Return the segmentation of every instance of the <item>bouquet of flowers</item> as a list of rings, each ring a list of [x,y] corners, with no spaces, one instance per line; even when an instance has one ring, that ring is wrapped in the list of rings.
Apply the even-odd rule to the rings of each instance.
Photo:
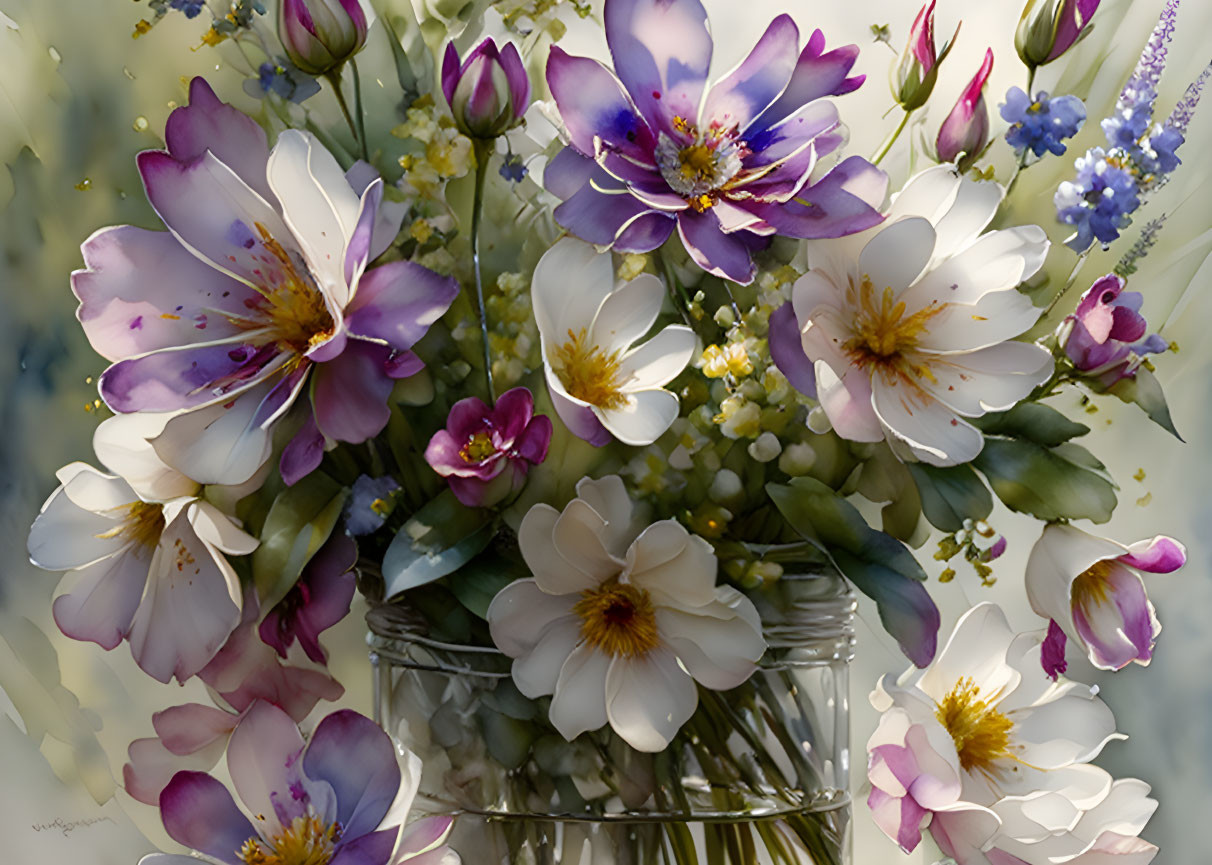
[[[869,809],[877,824],[907,852],[927,833],[957,863],[1149,862],[1157,849],[1138,836],[1156,804],[1139,780],[1114,778],[1090,762],[1118,733],[1095,688],[1065,678],[1067,642],[1102,670],[1148,663],[1160,628],[1140,577],[1183,565],[1184,547],[1164,535],[1123,545],[1072,524],[1109,520],[1118,490],[1053,396],[1075,388],[1129,402],[1176,435],[1150,356],[1166,352],[1127,284],[1165,220],[1150,221],[1113,271],[1085,285],[1080,268],[1096,242],[1106,250],[1174,172],[1207,70],[1162,123],[1152,117],[1179,1],[1169,0],[1104,129],[1108,146],[1090,149],[1055,191],[1056,224],[1040,228],[1011,219],[1019,175],[1061,154],[1087,118],[1081,94],[1032,90],[1037,73],[1090,33],[1099,0],[1029,0],[1015,38],[1028,89],[1011,88],[998,108],[1009,129],[995,136],[984,94],[992,50],[925,146],[900,137],[930,97],[955,39],[936,45],[933,0],[920,10],[892,71],[892,107],[903,115],[885,142],[852,140],[843,121],[858,50],[778,15],[738,66],[710,81],[713,40],[700,0],[476,0],[460,4],[312,0],[150,1],[136,37],[176,13],[209,23],[201,41],[245,73],[252,114],[198,77],[164,129],[165,147],[137,157],[148,199],[166,230],[105,227],[87,239],[72,284],[87,339],[110,364],[99,379],[97,462],[65,465],[28,538],[35,564],[71,573],[53,607],[63,633],[111,650],[126,641],[138,667],[160,682],[201,678],[214,699],[157,712],[154,736],[130,744],[126,791],[160,811],[167,834],[207,860],[247,865],[451,864],[462,851],[492,862],[838,865],[848,860],[847,666],[857,588],[912,666],[870,697],[883,716],[868,746]],[[996,500],[1043,523],[1023,580],[1040,632],[1014,633],[998,606],[977,603],[939,648],[940,616],[918,557],[933,556],[989,582],[1007,541],[988,523]],[[355,591],[369,600],[375,720],[346,709],[315,718],[319,704],[342,696],[320,636],[349,613]],[[559,45],[570,21],[590,18],[604,28],[609,60],[577,56]],[[223,756],[240,805],[213,771]]]

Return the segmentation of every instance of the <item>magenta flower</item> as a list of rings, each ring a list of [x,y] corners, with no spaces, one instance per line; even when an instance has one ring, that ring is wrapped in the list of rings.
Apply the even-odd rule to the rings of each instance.
[[[1086,651],[1092,664],[1101,669],[1117,670],[1133,662],[1147,666],[1161,628],[1139,572],[1170,573],[1181,567],[1187,559],[1184,546],[1170,537],[1159,536],[1127,546],[1089,534],[1069,525],[1049,524],[1031,551],[1026,568],[1026,589],[1034,612],[1050,620]],[[1050,624],[1050,635],[1057,639]]]
[[[305,567],[299,579],[280,602],[269,612],[259,626],[260,638],[285,660],[289,646],[297,640],[309,659],[318,664],[326,664],[327,655],[318,640],[320,634],[348,615],[357,580],[353,571],[357,559],[357,546],[349,536],[339,532],[334,534],[319,549]]]
[[[1100,4],[1100,0],[1029,0],[1021,18],[1015,36],[1015,45],[1021,59],[1030,69],[1052,62],[1061,56],[1081,38]]]
[[[810,177],[819,160],[840,147],[846,139],[834,105],[821,97],[849,93],[862,83],[864,77],[846,77],[858,54],[855,45],[824,53],[824,36],[817,30],[799,53],[797,25],[785,13],[774,20],[746,60],[708,89],[707,76],[713,46],[700,0],[607,0],[604,13],[606,37],[614,60],[614,72],[590,58],[572,56],[553,46],[545,73],[571,143],[546,166],[545,185],[564,202],[554,210],[556,221],[584,240],[626,252],[649,252],[664,243],[676,227],[691,258],[706,271],[745,284],[755,275],[750,253],[774,233],[803,239],[848,235],[878,223],[887,177],[860,157],[846,159],[814,183]]]
[[[116,412],[177,412],[153,443],[163,460],[201,483],[242,483],[271,456],[273,429],[290,414],[303,423],[281,455],[281,472],[289,485],[310,472],[337,441],[360,443],[381,431],[390,416],[386,400],[395,380],[418,372],[424,364],[410,349],[456,297],[458,283],[405,260],[367,270],[365,265],[391,245],[399,222],[378,217],[383,183],[376,177],[361,191],[351,186],[334,159],[310,134],[287,129],[270,152],[263,130],[249,118],[220,101],[202,78],[192,81],[190,106],[173,111],[166,128],[167,151],[142,152],[137,160],[149,198],[169,233],[122,226],[99,230],[82,246],[86,269],[73,274],[73,288],[80,301],[78,315],[94,348],[113,363],[100,378],[100,394]]]
[[[1065,351],[1077,370],[1097,379],[1107,388],[1124,378],[1133,377],[1146,354],[1166,351],[1169,345],[1158,334],[1146,335],[1148,324],[1139,311],[1144,297],[1138,292],[1124,292],[1125,281],[1114,273],[1100,278],[1082,295],[1074,314],[1065,319],[1072,326],[1064,342]]]
[[[279,17],[279,36],[289,59],[300,70],[310,75],[318,76],[332,72],[359,51],[365,43],[368,29],[368,21],[360,0],[282,0]]]
[[[936,0],[930,0],[918,12],[910,31],[908,44],[900,59],[893,84],[894,95],[898,103],[907,111],[915,110],[925,104],[932,92],[936,82],[939,66],[953,47],[959,31],[959,24],[952,38],[938,52],[936,48],[934,30]]]
[[[453,42],[447,45],[441,73],[441,86],[460,132],[474,138],[490,139],[501,135],[520,121],[530,103],[530,81],[514,43],[507,43],[499,52],[493,38],[487,37],[461,63]]]
[[[369,719],[347,709],[325,716],[306,743],[294,721],[278,708],[262,702],[254,705],[236,728],[227,744],[227,764],[235,791],[247,810],[242,812],[229,790],[211,775],[194,771],[179,771],[160,794],[161,819],[168,834],[184,846],[228,865],[256,862],[329,863],[336,865],[392,865],[403,862],[457,862],[457,856],[442,847],[453,820],[448,817],[424,818],[403,826],[420,780],[420,764],[414,754],[399,756],[389,736]]]
[[[993,57],[992,49],[987,49],[984,61],[976,74],[961,94],[955,106],[940,127],[936,140],[936,151],[939,162],[957,162],[961,171],[966,171],[975,161],[989,142],[989,117],[983,94],[983,88],[992,71]]]
[[[451,408],[446,428],[437,432],[430,441],[425,452],[426,460],[439,475],[446,477],[453,493],[460,502],[470,507],[487,507],[499,503],[522,486],[530,466],[540,464],[546,457],[553,429],[550,417],[533,415],[533,397],[526,387],[517,387],[501,395],[492,409],[475,396],[460,400]]]

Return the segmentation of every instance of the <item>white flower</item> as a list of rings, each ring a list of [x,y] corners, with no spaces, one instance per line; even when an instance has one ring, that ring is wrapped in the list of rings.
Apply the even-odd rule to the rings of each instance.
[[[568,739],[608,724],[636,750],[661,751],[693,713],[697,704],[696,682],[718,691],[737,687],[753,673],[765,647],[759,617],[753,604],[734,588],[715,585],[717,565],[711,545],[672,519],[642,527],[636,524],[630,500],[618,475],[597,480],[583,479],[577,485],[578,496],[561,512],[540,503],[527,512],[518,531],[519,547],[535,578],[513,582],[496,595],[487,612],[493,642],[514,660],[512,674],[518,689],[529,698],[553,694],[549,716],[556,729]]]
[[[1062,823],[1071,829],[1078,816],[1100,804],[1111,793],[1111,778],[1102,770],[1087,764],[1115,734],[1113,715],[1091,687],[1065,680],[1051,681],[1040,668],[1040,640],[1030,635],[1013,635],[1000,608],[986,602],[973,608],[960,620],[945,648],[924,672],[912,668],[894,684],[884,678],[871,697],[872,704],[884,713],[868,744],[871,793],[868,801],[877,824],[907,852],[916,846],[926,825],[943,851],[963,865],[987,862],[980,853],[1000,837],[1029,844],[1046,836]],[[1040,826],[1009,818],[1014,810],[1026,813]],[[1007,796],[1037,800],[1033,806],[1014,805]]]
[[[645,273],[628,282],[616,284],[611,254],[598,254],[591,245],[569,237],[557,242],[540,260],[533,276],[532,297],[547,382],[556,411],[571,432],[595,445],[604,445],[612,436],[625,444],[641,446],[653,443],[677,419],[678,397],[662,388],[688,365],[695,348],[695,336],[687,326],[668,325],[645,344],[631,347],[654,325],[666,295],[660,279]]]
[[[942,466],[971,461],[983,447],[982,433],[964,419],[1011,407],[1048,378],[1054,368],[1050,354],[1039,345],[1011,341],[1034,324],[1040,312],[1016,287],[1041,267],[1049,245],[1042,228],[1023,226],[980,234],[1001,204],[1001,186],[964,179],[943,165],[914,176],[895,200],[882,228],[839,240],[808,242],[806,248],[810,270],[793,287],[792,303],[806,356],[814,362],[818,397],[826,419],[843,438],[871,443],[885,438],[900,457]]]
[[[240,581],[223,554],[245,555],[259,544],[213,504],[199,498],[200,485],[164,466],[147,440],[161,431],[164,417],[120,414],[100,424],[94,438],[94,448],[102,463],[130,477],[104,473],[84,463],[71,463],[56,472],[61,485],[47,500],[29,532],[28,548],[32,562],[45,569],[73,571],[71,587],[53,602],[54,620],[66,635],[111,649],[127,638],[137,665],[159,681],[166,682],[174,675],[183,682],[208,664],[239,622],[241,605]]]

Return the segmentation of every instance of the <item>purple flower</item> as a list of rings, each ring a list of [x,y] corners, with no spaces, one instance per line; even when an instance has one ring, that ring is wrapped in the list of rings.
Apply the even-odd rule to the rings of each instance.
[[[1123,292],[1125,281],[1116,274],[1108,274],[1095,282],[1082,296],[1074,314],[1065,319],[1072,325],[1063,347],[1077,370],[1099,379],[1104,386],[1109,387],[1122,378],[1132,377],[1146,354],[1167,351],[1168,345],[1157,333],[1146,337],[1147,322],[1139,312],[1144,297],[1138,292]]]
[[[436,855],[425,861],[444,861],[441,847],[453,821],[448,817],[424,818],[403,826],[419,780],[420,764],[415,755],[398,756],[389,736],[370,720],[348,709],[325,716],[307,742],[290,716],[271,704],[257,703],[239,723],[227,744],[227,764],[234,788],[247,811],[242,811],[226,787],[206,772],[178,771],[160,795],[161,818],[168,835],[186,847],[229,865],[254,862],[359,863],[369,865],[406,862],[432,850]]]
[[[170,0],[169,6],[173,9],[183,12],[187,19],[193,19],[199,15],[205,5],[204,0]]]
[[[1071,95],[1049,98],[1048,92],[1040,91],[1033,101],[1024,90],[1012,86],[1006,95],[1006,102],[999,106],[1001,117],[1012,125],[1005,135],[1007,141],[1019,156],[1029,150],[1039,157],[1047,151],[1059,156],[1065,152],[1066,148],[1062,141],[1077,134],[1086,119],[1085,106],[1079,98]]]
[[[459,131],[473,138],[489,139],[497,137],[519,123],[529,104],[531,83],[514,43],[508,43],[499,51],[493,39],[488,36],[461,63],[453,43],[448,43],[444,57],[441,75],[442,90],[450,107]]]
[[[283,60],[263,62],[258,69],[258,78],[254,80],[250,79],[246,81],[244,86],[245,92],[256,98],[261,98],[268,94],[272,93],[280,98],[297,103],[301,103],[319,91],[320,85],[315,78],[305,75]]]
[[[394,507],[392,497],[402,488],[395,479],[386,475],[376,478],[362,475],[354,482],[344,513],[346,532],[355,538],[370,534],[377,530],[384,524],[386,517]]]
[[[297,640],[309,659],[318,664],[326,664],[327,654],[317,640],[320,634],[337,623],[348,614],[355,589],[356,578],[353,569],[357,560],[357,547],[353,540],[342,533],[335,533],[320,548],[305,567],[298,581],[260,623],[259,633],[262,640],[285,660],[289,646]]]
[[[924,105],[933,91],[937,78],[939,66],[954,45],[960,28],[958,24],[952,39],[945,43],[941,51],[936,50],[934,30],[934,12],[937,0],[930,0],[918,13],[911,28],[907,48],[902,54],[897,68],[893,89],[896,100],[906,111],[911,111]]]
[[[662,245],[676,228],[693,261],[706,271],[745,284],[753,279],[751,253],[775,234],[801,238],[840,237],[878,224],[887,176],[860,157],[847,158],[814,184],[809,178],[819,159],[841,147],[845,139],[835,106],[820,97],[847,93],[860,86],[864,77],[847,77],[858,53],[855,45],[824,52],[824,36],[817,30],[799,53],[797,27],[787,14],[776,17],[745,61],[708,89],[707,77],[713,46],[700,0],[607,0],[604,12],[606,36],[614,62],[614,72],[592,59],[568,55],[556,45],[550,53],[545,74],[571,143],[548,164],[543,182],[563,202],[555,211],[556,221],[585,241],[627,252],[648,252]]]
[[[989,118],[983,95],[983,88],[992,71],[993,57],[992,49],[987,49],[985,57],[976,74],[961,94],[955,106],[941,125],[936,140],[936,150],[939,162],[958,162],[960,170],[964,171],[972,165],[989,142]]]
[[[288,416],[301,424],[281,455],[280,467],[288,485],[312,471],[336,441],[360,443],[381,431],[389,418],[387,399],[395,380],[418,372],[424,364],[410,349],[457,296],[458,283],[405,260],[367,270],[366,264],[388,248],[400,224],[381,203],[383,182],[355,166],[356,187],[344,176],[334,158],[309,134],[287,129],[270,152],[263,130],[249,118],[219,100],[203,78],[192,82],[190,106],[173,111],[166,128],[167,151],[145,151],[137,159],[149,199],[170,233],[123,226],[100,230],[82,245],[86,269],[73,274],[73,289],[80,300],[78,315],[95,350],[114,363],[100,378],[100,394],[116,412],[177,412],[154,442],[161,459],[201,483],[240,483],[250,478],[271,455],[274,429]]]
[[[331,73],[360,50],[366,41],[368,21],[360,0],[282,0],[279,17],[279,36],[290,61],[303,72],[316,76]]]
[[[1058,187],[1053,199],[1059,221],[1073,226],[1077,232],[1065,242],[1075,251],[1081,252],[1088,248],[1096,239],[1108,246],[1131,221],[1128,215],[1140,206],[1139,190],[1133,174],[1123,167],[1122,161],[1108,154],[1101,148],[1093,148],[1076,160],[1077,176],[1073,181],[1063,181]]]
[[[1047,64],[1059,58],[1083,36],[1100,4],[1100,0],[1029,0],[1021,18],[1015,36],[1015,47],[1023,62],[1031,69]]]
[[[501,395],[493,409],[474,396],[461,400],[451,408],[446,428],[437,432],[430,441],[425,452],[426,459],[435,472],[447,479],[453,493],[460,502],[470,507],[487,507],[498,503],[521,488],[530,466],[540,464],[546,457],[553,429],[550,417],[533,415],[533,397],[526,387],[517,387]]]

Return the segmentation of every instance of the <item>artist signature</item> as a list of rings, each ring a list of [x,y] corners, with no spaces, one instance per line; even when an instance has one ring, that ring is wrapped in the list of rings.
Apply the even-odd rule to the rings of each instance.
[[[56,830],[61,831],[64,837],[68,837],[72,831],[81,828],[86,828],[102,822],[114,823],[113,819],[107,816],[83,818],[73,820],[66,820],[61,817],[56,817],[52,822],[39,824],[31,824],[31,828],[37,832],[52,831]]]

